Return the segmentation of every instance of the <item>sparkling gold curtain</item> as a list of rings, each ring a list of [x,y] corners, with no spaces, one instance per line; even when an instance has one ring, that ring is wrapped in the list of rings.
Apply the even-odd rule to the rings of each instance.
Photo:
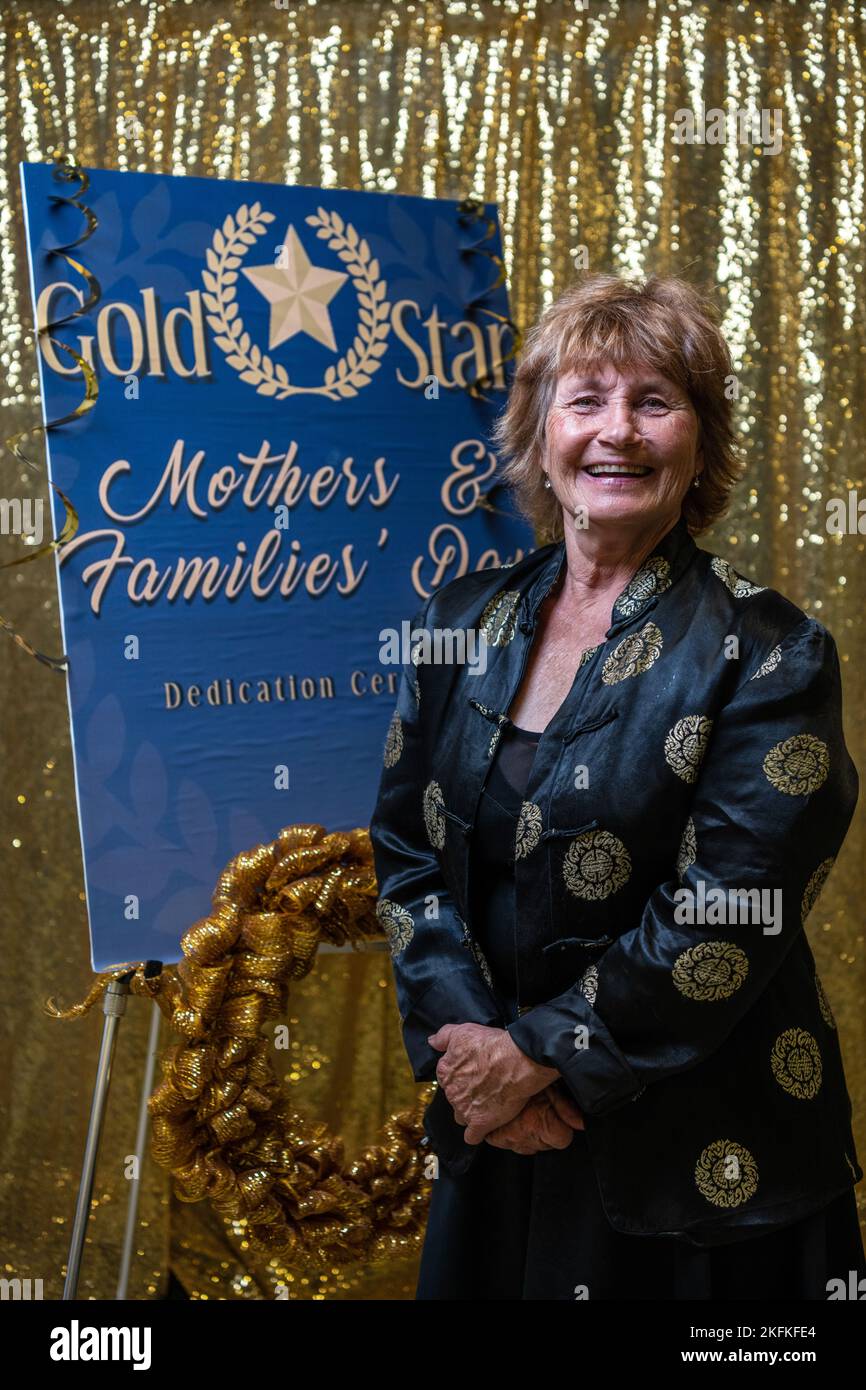
[[[39,421],[35,352],[17,166],[20,159],[49,161],[60,148],[84,165],[498,201],[515,319],[527,326],[584,262],[594,269],[681,274],[717,289],[735,362],[748,471],[728,518],[703,540],[761,583],[775,585],[829,627],[838,641],[846,685],[848,746],[866,769],[864,536],[827,533],[826,503],[855,489],[866,505],[866,305],[864,278],[866,127],[866,22],[862,0],[736,4],[625,0],[471,3],[173,3],[6,0],[0,32],[0,275],[2,282],[2,439]],[[5,1273],[44,1279],[45,1297],[59,1296],[101,1021],[96,1014],[77,1024],[56,1024],[39,1013],[40,1000],[55,991],[68,1001],[83,995],[90,975],[64,682],[0,633],[3,781],[0,822],[3,880],[3,1214]],[[371,1141],[383,1117],[411,1097],[414,1084],[402,1053],[386,957],[325,958],[293,1002],[293,1048],[285,1062],[300,1103],[346,1137],[347,1148]],[[257,1266],[242,1239],[203,1208],[172,1205],[163,1176],[148,1163],[143,1180],[132,1298],[160,1297],[170,1264],[193,1298],[271,1298],[281,1280],[297,1298],[409,1298],[415,1263],[368,1271],[337,1268],[313,1287],[299,1271]],[[863,904],[866,808],[861,809],[808,930],[840,1026],[862,1160],[866,1150]],[[149,1006],[135,998],[123,1023],[81,1286],[84,1297],[112,1297],[127,1186],[122,1162],[132,1147]],[[54,569],[49,558],[0,572],[0,613],[44,652],[61,652]],[[672,137],[677,111],[768,110],[781,143],[676,144]],[[48,497],[44,476],[21,468],[6,451],[1,496]],[[2,560],[22,552],[20,540],[3,535]]]

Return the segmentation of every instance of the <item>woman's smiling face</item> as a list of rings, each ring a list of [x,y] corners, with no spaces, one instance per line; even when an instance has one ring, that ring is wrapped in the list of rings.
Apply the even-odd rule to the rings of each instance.
[[[687,395],[670,379],[649,367],[617,368],[607,362],[561,375],[546,421],[547,467],[553,489],[566,514],[583,507],[590,525],[618,523],[639,530],[677,521],[683,499],[703,465],[697,413]]]

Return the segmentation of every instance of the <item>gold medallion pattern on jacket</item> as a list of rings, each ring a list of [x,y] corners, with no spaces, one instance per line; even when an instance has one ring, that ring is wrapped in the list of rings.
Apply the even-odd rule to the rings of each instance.
[[[695,1181],[701,1194],[715,1206],[728,1209],[738,1207],[754,1195],[758,1185],[758,1169],[753,1155],[743,1146],[730,1139],[719,1139],[711,1143],[702,1151],[695,1169]]]
[[[835,857],[831,856],[822,861],[811,875],[805,887],[801,905],[801,921],[804,926],[808,916],[818,899],[835,861]]]
[[[458,917],[463,929],[463,943],[469,950],[479,968],[481,975],[490,989],[494,989],[492,977],[488,962],[484,953],[463,919]]]
[[[652,597],[667,590],[671,584],[671,572],[669,562],[661,555],[653,555],[640,567],[619,596],[614,605],[614,613],[619,617],[632,617]]]
[[[610,832],[599,829],[581,833],[569,843],[563,865],[563,877],[567,887],[575,896],[590,901],[599,901],[619,890],[629,879],[632,866],[630,856],[625,844]]]
[[[777,744],[768,752],[763,761],[763,770],[770,783],[779,791],[792,796],[806,795],[818,790],[827,778],[829,771],[829,752],[826,744],[820,738],[808,733],[801,733],[792,736]]]
[[[648,621],[639,632],[630,634],[621,641],[605,661],[602,668],[602,682],[607,685],[612,685],[641,674],[650,669],[661,654],[663,643],[662,633],[654,623]]]
[[[681,881],[690,866],[694,863],[697,855],[696,832],[693,818],[689,816],[686,821],[678,852],[676,866],[678,877]]]
[[[577,665],[577,670],[579,670],[591,660],[604,643],[599,643],[594,646],[584,649],[580,656]]]
[[[712,720],[703,715],[688,715],[676,722],[666,735],[664,749],[666,761],[673,771],[686,783],[695,783],[706,750],[712,726]]]
[[[703,1002],[726,999],[736,992],[746,980],[749,968],[748,959],[743,950],[734,943],[723,941],[703,941],[689,948],[678,956],[672,970],[673,983],[682,994],[691,999]]]
[[[491,972],[485,956],[481,948],[473,938],[470,943],[470,949],[484,979],[489,988],[493,991],[494,987]]]
[[[410,912],[399,904],[386,898],[380,898],[376,905],[376,916],[387,938],[392,956],[396,957],[412,940],[414,933],[414,921]]]
[[[764,591],[764,586],[758,586],[737,573],[730,563],[718,556],[712,558],[711,565],[712,571],[725,585],[734,597],[739,598],[750,596]]]
[[[781,662],[781,646],[777,645],[749,679],[753,680],[761,678],[769,674],[777,668]]]
[[[434,849],[443,849],[445,842],[445,819],[442,813],[444,806],[444,796],[439,783],[434,780],[427,785],[423,795],[423,813],[425,826],[428,839]]]
[[[418,665],[421,664],[423,653],[423,647],[420,641],[411,648],[411,659],[413,664],[416,669],[414,675],[414,689],[416,702],[416,706],[420,706],[421,693],[419,680],[417,672]]]
[[[516,615],[521,596],[519,590],[501,592],[494,595],[484,607],[479,622],[480,631],[485,635],[488,644],[498,647],[506,646],[513,639],[516,629]]]
[[[540,807],[532,801],[524,800],[521,805],[515,836],[515,859],[521,859],[529,855],[539,842],[542,832],[542,812]]]
[[[385,768],[393,767],[398,761],[403,749],[403,740],[402,723],[398,711],[395,710],[390,721],[386,736],[383,759]]]
[[[771,1066],[776,1080],[790,1094],[800,1099],[813,1099],[820,1088],[822,1079],[822,1064],[820,1050],[816,1040],[806,1029],[795,1027],[786,1030],[777,1038],[771,1052]]]
[[[594,1006],[597,996],[599,978],[597,965],[593,964],[588,966],[578,981],[578,988],[590,1004]]]
[[[814,977],[820,1012],[825,1023],[832,1029],[836,1030],[836,1022],[827,996],[817,972]]]

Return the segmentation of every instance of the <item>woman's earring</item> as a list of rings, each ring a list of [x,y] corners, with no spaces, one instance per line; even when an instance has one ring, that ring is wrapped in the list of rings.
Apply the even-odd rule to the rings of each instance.
[[[692,487],[700,487],[700,473],[696,473],[693,482]]]
[[[551,483],[549,477],[545,475],[544,487],[548,489],[551,488]]]

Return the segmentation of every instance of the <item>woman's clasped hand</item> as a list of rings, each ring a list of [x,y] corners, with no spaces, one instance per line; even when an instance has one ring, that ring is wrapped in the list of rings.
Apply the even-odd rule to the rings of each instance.
[[[584,1129],[582,1113],[564,1089],[558,1085],[559,1074],[555,1069],[536,1063],[515,1044],[506,1030],[473,1023],[445,1025],[427,1039],[430,1046],[444,1054],[437,1063],[436,1078],[453,1110],[456,1122],[465,1127],[464,1141],[469,1144],[488,1143],[523,1155],[568,1147],[575,1129]]]

